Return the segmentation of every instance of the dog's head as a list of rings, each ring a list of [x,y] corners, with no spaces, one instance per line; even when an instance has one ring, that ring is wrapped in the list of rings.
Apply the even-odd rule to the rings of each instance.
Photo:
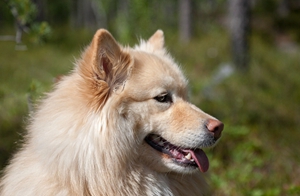
[[[214,146],[220,137],[223,129],[223,124],[215,118],[205,113],[195,106],[188,102],[187,81],[183,75],[179,67],[165,49],[163,32],[159,30],[147,41],[141,41],[140,45],[133,48],[128,48],[120,46],[106,30],[98,30],[93,39],[91,44],[83,56],[83,60],[78,68],[87,86],[86,98],[97,111],[111,110],[115,110],[119,116],[120,121],[127,122],[122,124],[128,126],[123,128],[119,126],[115,125],[116,128],[126,131],[131,131],[135,138],[135,150],[138,156],[137,159],[153,169],[162,172],[174,171],[187,173],[193,171],[198,168],[203,172],[207,171],[209,166],[207,157],[202,149]]]

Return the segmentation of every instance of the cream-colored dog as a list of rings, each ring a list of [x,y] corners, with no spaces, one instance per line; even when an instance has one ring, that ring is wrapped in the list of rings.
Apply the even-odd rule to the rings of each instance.
[[[202,148],[212,147],[220,137],[224,125],[219,121],[188,102],[187,89],[187,81],[178,66],[164,48],[164,38],[163,33],[160,29],[147,41],[141,41],[140,45],[133,48],[120,46],[106,30],[101,29],[97,31],[90,45],[86,48],[71,74],[62,78],[55,88],[42,102],[32,118],[23,147],[14,157],[6,169],[1,180],[0,196],[44,196],[123,195],[202,195],[206,193],[207,187],[202,172],[207,172],[209,165],[208,160]]]

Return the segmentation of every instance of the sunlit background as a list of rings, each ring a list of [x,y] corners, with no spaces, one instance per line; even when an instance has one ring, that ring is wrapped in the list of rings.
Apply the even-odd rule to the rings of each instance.
[[[107,28],[121,44],[133,46],[142,38],[147,39],[158,29],[162,29],[165,35],[166,47],[181,65],[190,82],[190,100],[205,111],[215,116],[226,124],[222,139],[215,148],[207,150],[210,161],[210,168],[207,176],[213,195],[242,195],[257,196],[300,195],[300,132],[299,128],[300,122],[300,0],[209,0],[205,1],[193,0],[64,0],[57,1],[49,0],[0,0],[0,170],[7,164],[13,152],[21,146],[22,138],[26,132],[27,119],[44,93],[51,90],[59,76],[67,74],[72,68],[73,64],[98,28]]]

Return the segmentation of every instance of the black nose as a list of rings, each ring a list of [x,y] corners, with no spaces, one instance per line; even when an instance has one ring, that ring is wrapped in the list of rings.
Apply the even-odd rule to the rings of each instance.
[[[214,134],[214,138],[217,139],[219,139],[221,136],[221,132],[223,131],[224,125],[221,121],[214,119],[208,119],[206,125],[207,129]]]

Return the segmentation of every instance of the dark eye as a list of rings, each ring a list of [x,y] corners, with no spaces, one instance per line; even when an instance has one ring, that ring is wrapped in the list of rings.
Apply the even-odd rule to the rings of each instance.
[[[167,103],[172,102],[172,100],[171,95],[167,93],[168,94],[157,95],[159,96],[154,97],[155,100],[162,103]]]

